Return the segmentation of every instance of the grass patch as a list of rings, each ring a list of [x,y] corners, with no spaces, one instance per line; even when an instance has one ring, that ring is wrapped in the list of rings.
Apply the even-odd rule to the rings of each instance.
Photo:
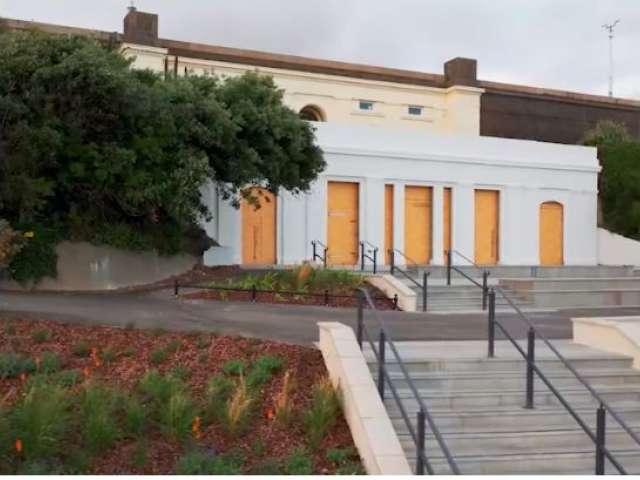
[[[279,358],[274,356],[266,355],[258,358],[251,366],[247,375],[247,379],[246,379],[248,387],[252,390],[259,388],[270,380],[274,374],[278,373],[283,367],[283,361]]]
[[[303,423],[310,447],[316,449],[329,431],[335,426],[340,409],[340,404],[338,395],[329,379],[325,377],[313,387],[313,398],[311,406],[303,415]]]
[[[101,451],[108,449],[113,445],[119,436],[120,432],[115,420],[117,408],[117,394],[112,390],[103,386],[95,385],[88,385],[81,394],[79,413],[80,429],[83,441],[89,452],[94,455]]]
[[[220,422],[224,419],[227,402],[228,402],[234,390],[235,385],[233,381],[230,379],[221,375],[217,375],[209,380],[205,393],[206,409],[206,419],[209,421],[215,421]]]
[[[152,365],[157,366],[163,363],[168,359],[169,353],[163,348],[159,348],[152,351],[150,355],[149,360]]]
[[[309,475],[313,474],[313,462],[307,450],[303,448],[296,448],[284,461],[284,470],[287,475]]]
[[[73,345],[72,350],[73,355],[80,357],[88,357],[91,352],[91,347],[88,341],[84,340],[80,340],[80,341]]]
[[[241,474],[241,466],[224,456],[218,456],[199,450],[185,453],[177,462],[175,468],[175,474],[180,475],[236,475]]]
[[[233,359],[228,361],[223,365],[222,370],[226,375],[235,375],[237,376],[242,375],[245,373],[247,366],[244,361],[240,360]]]
[[[0,353],[0,379],[10,379],[19,377],[22,374],[30,374],[35,372],[37,367],[35,361],[29,358],[27,358],[19,354],[11,353]]]
[[[49,340],[51,335],[49,330],[43,329],[39,329],[34,331],[31,335],[31,337],[34,342],[34,343],[39,344],[44,343]]]
[[[55,353],[49,352],[43,352],[40,358],[38,368],[38,372],[44,374],[52,374],[60,371],[62,367],[62,361],[59,355]]]

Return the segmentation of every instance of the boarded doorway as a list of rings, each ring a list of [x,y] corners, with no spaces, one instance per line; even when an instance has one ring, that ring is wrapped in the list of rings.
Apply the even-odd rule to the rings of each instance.
[[[475,262],[480,265],[494,265],[498,263],[499,257],[499,192],[492,190],[475,190]]]
[[[276,212],[277,200],[275,195],[266,189],[255,188],[250,191],[254,197],[258,198],[260,206],[258,209],[246,200],[242,201],[241,209],[242,221],[242,258],[243,264],[257,264],[264,265],[277,263],[276,248]]]
[[[432,188],[428,187],[407,186],[405,189],[405,253],[407,257],[418,264],[428,264],[432,257]]]
[[[544,266],[558,266],[563,265],[564,261],[563,254],[563,206],[557,202],[545,202],[540,205],[539,236],[540,234],[540,264]]]
[[[353,265],[357,263],[358,259],[359,219],[359,183],[337,182],[328,182],[328,263],[332,265]]]

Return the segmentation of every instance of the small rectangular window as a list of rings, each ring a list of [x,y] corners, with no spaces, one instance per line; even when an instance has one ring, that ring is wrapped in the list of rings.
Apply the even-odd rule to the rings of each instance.
[[[421,116],[423,111],[423,107],[417,106],[409,106],[408,109],[408,114],[414,116]]]
[[[359,109],[363,111],[373,111],[374,105],[374,103],[370,101],[359,101]]]

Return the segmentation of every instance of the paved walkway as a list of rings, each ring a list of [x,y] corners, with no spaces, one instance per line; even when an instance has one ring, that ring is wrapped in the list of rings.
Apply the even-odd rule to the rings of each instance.
[[[318,340],[318,333],[316,323],[320,321],[338,321],[355,327],[356,313],[354,309],[223,302],[175,299],[167,290],[153,292],[120,294],[0,293],[0,317],[28,317],[119,326],[134,325],[139,328],[163,328],[169,330],[200,331],[213,331],[223,334],[249,336],[307,345]],[[469,340],[486,338],[486,314],[431,314],[396,312],[380,312],[396,340]],[[551,338],[571,338],[570,318],[576,316],[611,316],[640,314],[640,309],[592,309],[530,313],[530,318]],[[497,316],[516,338],[524,338],[527,331],[522,321],[514,315],[499,312]],[[366,317],[368,325],[376,325],[376,319],[368,311]]]

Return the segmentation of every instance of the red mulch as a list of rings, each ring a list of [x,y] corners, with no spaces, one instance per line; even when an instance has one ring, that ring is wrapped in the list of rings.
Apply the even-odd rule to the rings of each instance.
[[[225,362],[231,359],[245,360],[249,364],[261,355],[272,354],[285,360],[285,368],[264,386],[248,434],[237,438],[229,437],[214,425],[203,425],[201,441],[192,440],[196,446],[222,453],[236,447],[245,450],[247,459],[246,472],[254,464],[269,458],[285,458],[295,447],[307,445],[299,420],[285,428],[265,415],[272,407],[274,398],[280,387],[286,370],[290,370],[296,387],[293,396],[294,412],[300,413],[310,404],[313,384],[327,374],[320,352],[311,348],[246,338],[219,336],[208,333],[176,333],[66,324],[49,321],[0,320],[0,352],[14,351],[36,359],[44,351],[59,353],[63,361],[63,369],[90,369],[89,381],[97,381],[126,390],[132,390],[145,372],[154,368],[165,373],[180,365],[187,367],[191,375],[188,381],[196,400],[201,398],[207,381],[221,369]],[[96,458],[91,468],[91,474],[172,474],[176,459],[186,451],[186,446],[154,432],[147,438],[148,460],[143,469],[133,466],[133,455],[136,445],[135,441],[122,441],[109,451],[104,452]],[[316,473],[332,473],[336,468],[325,459],[326,449],[354,446],[345,419],[341,415],[336,425],[317,450],[312,452]],[[103,362],[97,367],[92,359],[73,356],[72,347],[81,340],[98,349],[99,354],[108,348],[118,353],[114,363]],[[10,407],[24,392],[24,379],[0,380],[0,402]],[[180,343],[179,350],[159,366],[152,366],[149,359],[152,351],[165,346],[174,339]],[[32,337],[33,332],[42,329],[50,331],[49,339],[42,343],[36,343]],[[266,447],[263,454],[257,455],[250,450],[255,439],[261,439]],[[198,347],[204,337],[210,340],[209,347]],[[206,362],[200,357],[206,354]]]
[[[286,293],[257,292],[255,302],[259,303],[304,305],[315,306],[325,306],[343,308],[356,308],[358,304],[355,291],[351,288],[336,288],[329,297],[327,302],[323,291],[311,292],[313,295]],[[189,293],[185,293],[180,296],[186,299],[249,302],[253,301],[251,291],[230,291],[207,289]],[[394,302],[377,289],[369,287],[370,294],[378,310],[394,310]]]

